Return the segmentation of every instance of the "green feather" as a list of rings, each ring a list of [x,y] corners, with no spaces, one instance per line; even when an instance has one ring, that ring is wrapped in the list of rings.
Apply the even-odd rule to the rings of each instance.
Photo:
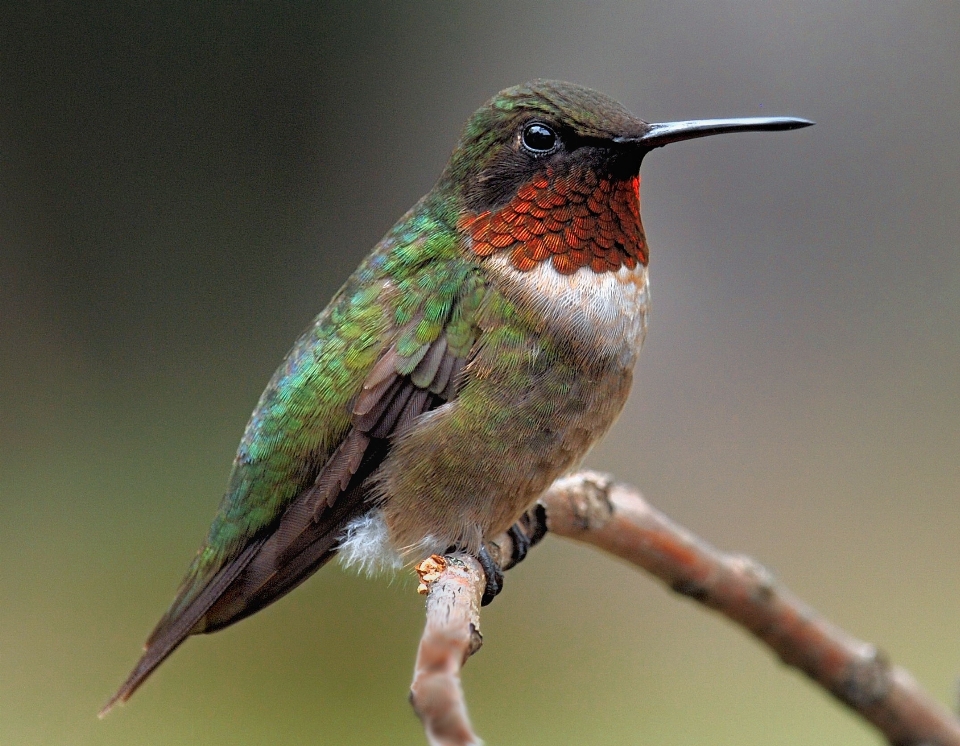
[[[210,579],[255,537],[269,531],[292,501],[308,486],[350,429],[352,404],[371,369],[392,343],[399,353],[398,373],[409,374],[446,327],[451,350],[465,356],[475,336],[474,321],[483,285],[476,264],[459,248],[457,233],[431,215],[430,206],[423,201],[392,230],[361,265],[293,347],[268,384],[246,427],[220,508],[165,620],[173,618],[194,599]]]

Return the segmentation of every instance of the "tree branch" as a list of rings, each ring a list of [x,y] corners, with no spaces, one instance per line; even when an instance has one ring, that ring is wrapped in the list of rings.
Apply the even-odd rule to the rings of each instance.
[[[546,514],[546,525],[553,533],[590,544],[633,563],[666,583],[671,589],[723,614],[771,648],[783,662],[799,670],[875,726],[893,746],[960,746],[960,722],[918,685],[908,671],[890,664],[881,651],[837,628],[776,582],[767,570],[748,557],[720,552],[649,505],[635,488],[614,483],[605,475],[583,472],[555,482],[539,501]],[[486,580],[478,562],[467,555],[432,558],[419,566],[422,592],[427,593],[427,621],[418,656],[410,698],[433,746],[463,746],[481,743],[470,727],[458,674],[465,660],[479,648],[479,600]],[[488,545],[494,557],[510,558],[513,539],[505,534]],[[538,518],[532,512],[525,517],[527,526],[533,526]]]
[[[470,655],[479,650],[483,640],[479,630],[479,614],[481,598],[485,584],[485,576],[478,561],[469,555],[457,554],[444,557],[434,555],[416,567],[421,580],[418,592],[427,593],[426,610],[426,626],[419,646],[410,696],[411,704],[424,725],[430,746],[474,746],[482,743],[470,726],[460,680],[460,670]]]

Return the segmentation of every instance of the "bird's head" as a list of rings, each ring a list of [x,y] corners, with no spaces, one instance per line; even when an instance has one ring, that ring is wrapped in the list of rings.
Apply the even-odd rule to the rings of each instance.
[[[629,113],[620,103],[599,92],[571,83],[538,80],[503,90],[479,109],[467,124],[440,182],[454,191],[462,214],[459,223],[475,254],[485,256],[509,250],[514,267],[527,271],[548,258],[563,275],[589,265],[596,273],[647,262],[647,252],[639,211],[639,170],[642,159],[650,150],[673,142],[727,132],[793,129],[813,124],[806,120],[785,117],[712,120],[650,124]]]

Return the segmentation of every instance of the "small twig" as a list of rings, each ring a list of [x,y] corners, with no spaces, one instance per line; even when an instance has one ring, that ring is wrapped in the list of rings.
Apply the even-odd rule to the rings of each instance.
[[[593,545],[630,562],[659,578],[675,591],[721,613],[769,646],[783,662],[800,670],[880,730],[892,746],[960,746],[960,723],[949,711],[925,692],[905,669],[891,665],[881,651],[835,627],[775,581],[767,570],[747,557],[722,553],[651,507],[634,488],[613,483],[609,476],[583,472],[558,481],[540,498],[550,532]],[[412,700],[425,724],[431,744],[458,745],[479,743],[468,722],[458,674],[463,662],[480,646],[469,641],[479,638],[479,600],[486,580],[476,560],[456,554],[444,570],[420,575],[428,589],[427,624],[418,657]],[[491,542],[491,550],[509,558],[513,540],[506,534]],[[454,724],[449,733],[463,732],[463,738],[440,738],[438,724]],[[426,690],[427,671],[434,676],[429,680],[449,691]]]
[[[419,591],[427,594],[426,625],[418,651],[410,697],[411,704],[422,721],[431,746],[471,746],[482,744],[470,725],[460,681],[460,670],[468,657],[481,647],[482,639],[479,630],[479,612],[485,577],[478,561],[468,555],[457,554],[446,557],[432,556],[416,567],[421,580]]]

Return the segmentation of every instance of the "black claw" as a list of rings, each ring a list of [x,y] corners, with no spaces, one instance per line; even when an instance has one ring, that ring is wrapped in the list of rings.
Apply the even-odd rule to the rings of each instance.
[[[548,532],[546,509],[541,503],[537,503],[534,508],[523,515],[521,521],[529,542],[529,547],[533,547],[541,541]]]
[[[513,565],[520,563],[526,556],[531,545],[531,541],[519,523],[512,525],[506,533],[512,538],[512,549],[511,558]]]
[[[480,550],[477,555],[477,558],[484,571],[486,578],[486,586],[481,601],[481,606],[485,606],[492,602],[502,589],[503,583],[503,573],[501,569],[490,555],[485,546],[481,546]]]

